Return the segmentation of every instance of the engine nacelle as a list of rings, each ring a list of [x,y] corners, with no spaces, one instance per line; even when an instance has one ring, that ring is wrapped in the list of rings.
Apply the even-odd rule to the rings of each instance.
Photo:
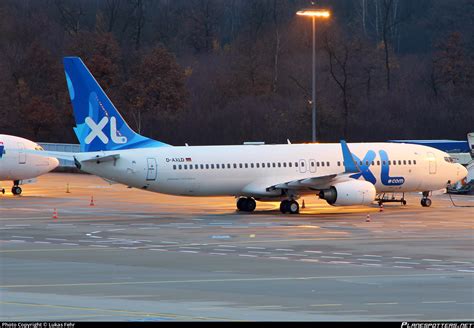
[[[376,196],[376,190],[373,184],[367,181],[353,180],[334,184],[329,189],[321,190],[319,196],[321,199],[325,199],[330,205],[340,206],[361,205],[370,205],[374,200]]]

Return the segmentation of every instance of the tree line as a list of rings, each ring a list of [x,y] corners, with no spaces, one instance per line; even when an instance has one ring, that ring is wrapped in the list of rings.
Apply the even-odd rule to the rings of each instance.
[[[80,56],[133,129],[145,135],[172,144],[233,144],[245,141],[264,141],[268,143],[302,142],[311,140],[312,34],[310,18],[297,16],[295,11],[310,6],[310,1],[298,0],[2,0],[0,7],[0,132],[23,136],[38,141],[77,143],[72,129],[74,122],[62,66],[62,56]],[[317,4],[331,9],[332,18],[316,21],[316,96],[318,137],[320,141],[382,141],[393,139],[465,138],[466,133],[474,130],[473,75],[474,71],[472,14],[474,7],[473,0],[353,0],[320,0]]]

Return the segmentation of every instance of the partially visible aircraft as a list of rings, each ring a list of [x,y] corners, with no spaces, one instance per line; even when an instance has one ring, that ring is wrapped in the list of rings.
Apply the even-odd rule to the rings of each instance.
[[[79,169],[106,179],[149,191],[176,195],[197,196],[213,196],[224,195],[237,197],[237,207],[240,211],[251,212],[256,209],[256,201],[281,201],[280,212],[295,214],[299,212],[298,198],[305,194],[317,195],[332,205],[370,205],[375,199],[377,193],[397,193],[421,191],[423,195],[421,205],[425,207],[431,206],[430,191],[440,189],[465,177],[468,173],[463,166],[455,163],[447,153],[425,146],[406,144],[380,143],[322,144],[246,145],[222,146],[195,146],[175,147],[147,138],[136,133],[129,127],[79,57],[65,57],[64,62],[66,79],[76,122],[75,132],[81,145],[81,153],[46,152],[52,156],[73,160]]]
[[[59,165],[59,161],[53,157],[46,157],[36,154],[29,153],[28,150],[43,151],[41,146],[29,140],[19,137],[8,135],[0,134],[0,181],[13,181],[13,186],[11,190],[12,194],[19,195],[23,192],[19,185],[35,182],[35,178],[52,170]],[[5,189],[1,188],[0,190],[4,195]]]

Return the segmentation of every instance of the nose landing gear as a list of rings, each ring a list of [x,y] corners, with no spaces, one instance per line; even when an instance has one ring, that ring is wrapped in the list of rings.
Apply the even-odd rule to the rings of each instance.
[[[16,180],[14,181],[13,182],[13,186],[11,190],[12,194],[15,195],[20,195],[22,193],[22,189],[19,186],[20,181]]]
[[[423,194],[423,198],[421,200],[421,205],[424,207],[430,207],[432,203],[431,199],[429,197],[428,199],[429,193],[429,191],[424,191]]]

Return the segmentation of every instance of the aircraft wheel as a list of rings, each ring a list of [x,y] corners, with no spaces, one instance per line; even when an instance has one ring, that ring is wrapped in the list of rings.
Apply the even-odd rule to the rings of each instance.
[[[246,201],[245,206],[245,210],[248,212],[253,212],[256,208],[256,201],[252,198],[247,198]]]
[[[407,204],[406,200],[402,200],[402,204],[405,205]]]
[[[5,194],[5,189],[3,187],[1,190],[2,194]]]
[[[14,186],[11,191],[13,195],[20,195],[22,193],[22,189],[18,186]]]
[[[237,200],[237,208],[239,211],[243,211],[245,207],[246,198],[245,198],[242,197]]]
[[[280,205],[280,209],[281,213],[286,214],[284,213],[290,212],[290,201],[288,200],[283,200]]]
[[[241,197],[237,202],[237,206],[240,211],[248,212],[252,212],[254,211],[256,207],[256,203],[254,199],[250,198],[245,198]]]
[[[427,198],[423,198],[421,201],[421,205],[424,207],[430,207],[432,203],[431,199]]]
[[[299,212],[299,205],[297,201],[293,200],[292,200],[290,201],[289,202],[288,207],[290,214],[298,214]]]

